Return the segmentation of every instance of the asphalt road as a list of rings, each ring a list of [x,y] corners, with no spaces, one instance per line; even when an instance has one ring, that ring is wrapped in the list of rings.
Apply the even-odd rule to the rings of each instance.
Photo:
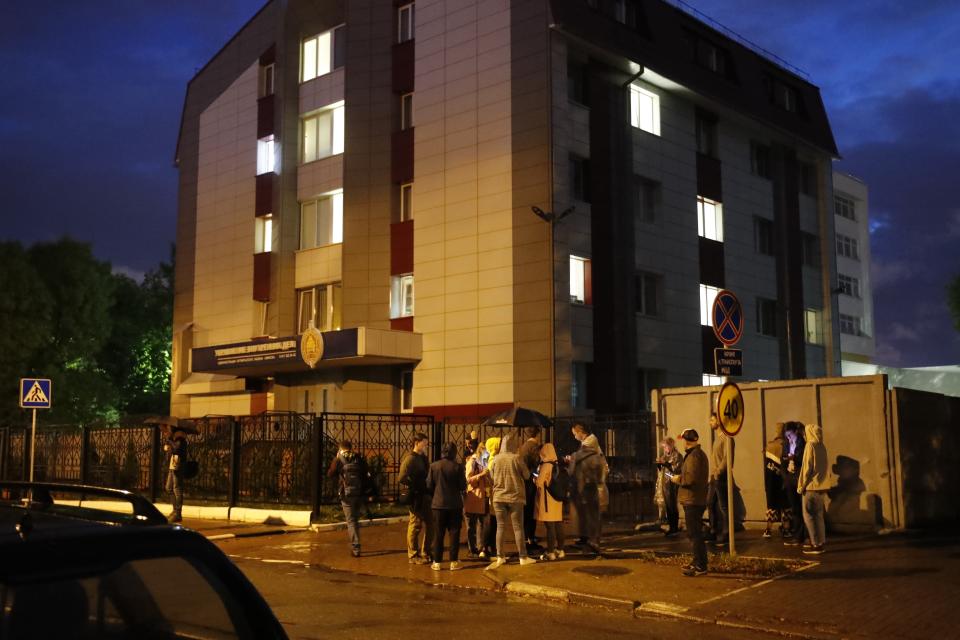
[[[673,640],[735,638],[747,640],[769,636],[750,632],[663,618],[632,618],[627,614],[573,605],[560,605],[541,600],[511,597],[481,589],[470,589],[450,586],[442,587],[404,579],[379,577],[329,569],[305,556],[298,561],[294,554],[264,553],[268,538],[246,538],[218,542],[263,594],[292,638],[427,639],[431,637],[472,637],[494,640],[530,640],[536,638],[592,640],[631,637]],[[288,543],[297,540],[298,536],[283,536]]]

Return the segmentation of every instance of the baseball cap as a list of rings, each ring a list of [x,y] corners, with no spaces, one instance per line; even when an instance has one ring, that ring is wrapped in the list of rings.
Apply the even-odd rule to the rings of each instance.
[[[679,436],[680,438],[689,442],[695,442],[699,440],[699,435],[696,429],[688,428],[683,430]]]

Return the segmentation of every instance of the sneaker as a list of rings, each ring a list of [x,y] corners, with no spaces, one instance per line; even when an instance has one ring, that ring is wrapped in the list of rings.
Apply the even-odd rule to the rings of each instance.
[[[414,556],[409,558],[408,563],[416,565],[422,565],[429,564],[429,560],[420,556]]]
[[[805,553],[813,549],[813,545],[810,543],[804,543],[802,546],[802,551]]]
[[[805,547],[802,552],[809,555],[820,555],[824,553],[824,545],[810,545],[809,549]]]
[[[481,559],[486,559],[488,556],[486,552],[484,551],[480,551],[479,555],[478,553],[478,558]]]
[[[486,570],[494,570],[506,564],[506,559],[498,556],[494,558],[493,562],[484,569]]]
[[[707,569],[698,567],[692,565],[683,569],[682,572],[683,575],[689,577],[694,577],[707,574]]]
[[[353,557],[355,558],[359,558],[361,554],[361,551],[359,547],[354,547],[356,548],[352,548],[351,552]]]
[[[765,530],[762,535],[763,538],[771,538],[772,536],[772,534],[770,530]]]
[[[461,569],[462,567],[459,561],[452,561],[449,566],[450,571],[456,571]]]
[[[534,564],[537,562],[536,559],[529,557],[521,557],[518,563],[522,566],[531,565],[529,564]]]
[[[559,560],[564,558],[565,556],[565,551],[561,549],[556,551],[556,559]]]
[[[800,546],[800,542],[795,539],[791,538],[788,538],[783,541],[784,546],[789,546],[791,547]]]
[[[440,563],[436,562],[435,562],[431,564],[431,569],[434,571],[440,571],[441,567]]]
[[[556,552],[548,552],[541,555],[539,559],[541,561],[553,561],[557,559],[557,555]]]

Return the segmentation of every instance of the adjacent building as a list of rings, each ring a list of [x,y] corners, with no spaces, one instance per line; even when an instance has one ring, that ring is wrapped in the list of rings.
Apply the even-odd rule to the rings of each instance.
[[[874,332],[873,302],[870,272],[871,258],[869,228],[868,187],[864,182],[854,176],[840,172],[833,172],[835,227],[839,301],[838,311],[842,360],[846,362],[867,363],[873,362],[876,350]],[[848,367],[843,364],[845,374]]]
[[[831,162],[838,152],[817,87],[789,67],[666,2],[649,0],[419,0],[415,2],[272,0],[189,82],[176,155],[180,176],[171,411],[177,415],[246,414],[265,410],[428,413],[438,416],[481,416],[517,402],[554,414],[631,412],[646,406],[650,387],[713,383],[713,349],[720,346],[708,323],[717,290],[734,290],[744,306],[744,379],[792,378],[839,374],[840,349]]]

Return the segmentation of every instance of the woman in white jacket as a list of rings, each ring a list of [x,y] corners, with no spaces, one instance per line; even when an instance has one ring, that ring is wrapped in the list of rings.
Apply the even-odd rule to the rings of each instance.
[[[825,541],[824,500],[830,486],[828,453],[823,442],[822,428],[815,424],[807,424],[805,428],[806,444],[803,454],[802,464],[798,478],[797,491],[802,497],[803,518],[811,541],[802,548],[804,554],[818,555],[823,553]]]

